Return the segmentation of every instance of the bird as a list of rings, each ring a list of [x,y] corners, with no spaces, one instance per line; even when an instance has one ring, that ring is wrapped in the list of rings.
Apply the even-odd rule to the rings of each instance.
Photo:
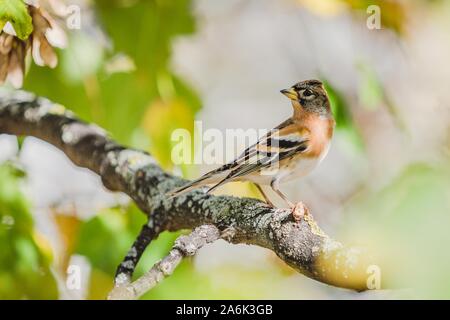
[[[262,185],[270,187],[290,208],[295,221],[299,221],[310,211],[302,201],[296,203],[292,202],[280,190],[280,183],[304,177],[312,171],[324,158],[329,150],[335,126],[335,122],[332,112],[329,98],[323,83],[319,80],[312,79],[298,82],[289,88],[279,91],[289,99],[293,109],[292,116],[271,130],[243,152],[234,160],[220,167],[205,174],[199,178],[169,193],[170,198],[176,197],[197,188],[212,185],[209,189],[208,193],[229,182],[238,181],[250,181],[255,185],[269,206],[275,207],[263,189]]]

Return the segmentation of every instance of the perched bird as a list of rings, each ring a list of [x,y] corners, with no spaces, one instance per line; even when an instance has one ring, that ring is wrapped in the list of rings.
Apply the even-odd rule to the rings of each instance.
[[[307,80],[298,83],[280,92],[289,98],[293,107],[293,115],[288,119],[270,131],[257,142],[248,148],[237,158],[231,162],[207,173],[198,179],[182,187],[171,192],[169,196],[174,197],[199,187],[214,184],[208,191],[209,192],[226,183],[234,181],[250,181],[254,183],[269,205],[274,206],[261,187],[261,185],[268,185],[291,207],[294,220],[299,220],[309,211],[302,202],[294,204],[279,190],[279,184],[286,181],[302,177],[309,173],[318,165],[328,152],[333,133],[335,122],[330,107],[329,99],[322,83],[317,80]]]

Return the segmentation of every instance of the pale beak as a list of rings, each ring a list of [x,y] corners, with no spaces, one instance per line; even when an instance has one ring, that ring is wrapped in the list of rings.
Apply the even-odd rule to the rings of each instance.
[[[294,100],[298,99],[297,92],[292,88],[288,89],[284,89],[280,91],[283,94],[289,98],[289,99]]]

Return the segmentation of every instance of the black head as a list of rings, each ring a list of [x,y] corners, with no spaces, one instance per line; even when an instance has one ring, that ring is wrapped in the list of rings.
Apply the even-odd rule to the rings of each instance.
[[[330,114],[330,105],[327,94],[325,90],[322,82],[318,80],[306,80],[297,83],[288,89],[281,90],[281,92],[291,100],[294,106],[302,108],[307,111],[318,113],[322,115]]]

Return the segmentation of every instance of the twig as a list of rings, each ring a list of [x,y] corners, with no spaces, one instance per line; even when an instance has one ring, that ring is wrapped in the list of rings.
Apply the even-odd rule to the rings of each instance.
[[[122,286],[130,283],[132,276],[137,265],[143,253],[152,240],[157,237],[160,231],[159,227],[150,220],[150,221],[143,226],[139,234],[124,259],[120,264],[117,269],[115,277],[115,286]]]
[[[192,256],[203,246],[220,238],[220,232],[214,225],[205,225],[195,228],[188,236],[180,236],[175,242],[174,246],[166,257],[159,261],[146,273],[134,282],[124,285],[116,285],[107,298],[110,300],[126,300],[137,299],[155,286],[165,278],[172,274],[184,257],[188,256]]]

